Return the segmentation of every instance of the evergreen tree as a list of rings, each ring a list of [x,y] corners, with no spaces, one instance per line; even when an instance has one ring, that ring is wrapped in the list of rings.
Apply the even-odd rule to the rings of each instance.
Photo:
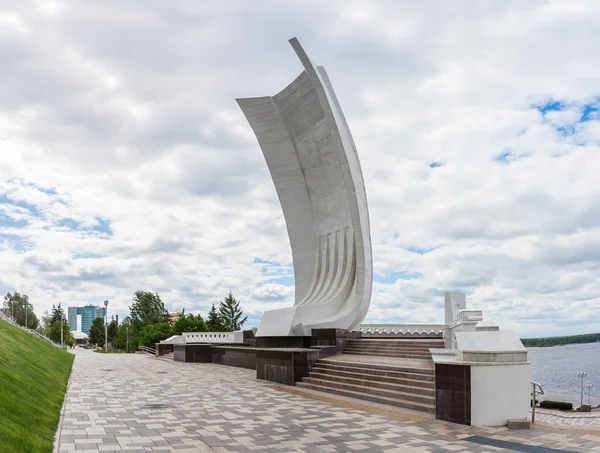
[[[49,323],[53,324],[58,321],[59,323],[61,319],[61,316],[63,320],[66,320],[67,318],[65,315],[64,311],[61,306],[61,304],[57,305],[59,306],[57,307],[53,304],[51,316],[51,322]]]
[[[247,319],[247,316],[242,318],[243,312],[240,306],[240,302],[234,297],[231,292],[228,295],[220,305],[219,310],[219,315],[224,331],[228,332],[240,330]]]
[[[208,318],[206,322],[207,327],[208,331],[217,332],[223,331],[224,327],[219,313],[216,308],[214,304],[213,304],[210,311],[209,310]]]

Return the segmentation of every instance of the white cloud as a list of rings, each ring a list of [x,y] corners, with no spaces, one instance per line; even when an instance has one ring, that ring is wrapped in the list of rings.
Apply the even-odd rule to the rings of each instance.
[[[370,206],[375,272],[384,277],[400,271],[423,277],[375,284],[369,320],[431,323],[443,319],[441,292],[452,289],[468,290],[472,306],[481,307],[499,323],[524,335],[598,332],[600,215],[597,170],[600,166],[600,118],[595,110],[580,124],[583,108],[600,96],[596,50],[600,6],[593,1],[572,3],[565,0],[497,3],[399,2],[220,2],[218,6],[188,0],[176,4],[69,1],[9,4],[0,9],[3,66],[0,102],[0,290],[27,292],[40,314],[54,303],[71,304],[111,300],[111,312],[124,315],[135,289],[158,291],[170,309],[204,312],[232,290],[256,324],[263,310],[293,303],[293,290],[276,277],[289,274],[291,255],[281,210],[261,152],[234,98],[276,93],[302,70],[286,40],[297,35],[313,59],[327,68],[351,127],[360,154]],[[534,106],[558,100],[566,107],[541,113]],[[278,264],[255,264],[256,258]]]

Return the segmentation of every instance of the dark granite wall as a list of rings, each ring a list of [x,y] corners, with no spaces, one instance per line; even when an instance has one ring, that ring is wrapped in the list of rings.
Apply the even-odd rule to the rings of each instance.
[[[311,336],[311,346],[332,346],[336,345],[336,329],[312,329]]]
[[[318,357],[318,351],[292,351],[270,350],[257,350],[256,361],[257,379],[261,379],[288,385],[293,385],[309,374]]]
[[[174,351],[174,345],[172,344],[164,344],[156,343],[155,346],[156,356],[163,356],[168,352],[170,352]]]
[[[256,345],[256,339],[252,330],[244,330],[243,333],[243,340],[244,344],[250,346],[255,347]]]
[[[256,337],[256,347],[261,348],[309,348],[311,344],[312,337],[308,336],[293,336],[285,337]]]
[[[464,365],[458,365],[436,364],[435,369],[436,395],[436,418],[442,420],[467,425],[471,425],[471,385],[470,366]]]
[[[275,348],[261,349],[246,347],[225,347],[207,344],[182,344],[174,346],[174,360],[183,362],[212,363],[256,370],[256,378],[284,384],[293,385],[308,375],[321,354],[335,354],[336,346],[324,346],[311,349],[279,349]],[[311,337],[298,337],[310,339]]]
[[[182,362],[211,363],[211,345],[195,344],[176,344],[174,347],[174,360]]]
[[[212,363],[229,366],[251,369],[256,369],[256,349],[235,348],[211,347],[212,359]]]
[[[363,336],[361,332],[357,332],[349,331],[341,329],[336,329],[336,338],[337,352],[341,354],[344,350],[348,342],[353,339],[359,339]]]

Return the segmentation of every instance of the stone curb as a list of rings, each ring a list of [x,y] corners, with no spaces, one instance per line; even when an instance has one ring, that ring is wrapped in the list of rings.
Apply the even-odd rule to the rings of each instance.
[[[58,425],[55,435],[53,453],[58,453],[60,446],[60,440],[62,429],[63,420],[67,398],[70,387],[73,371],[73,367],[77,356],[73,353],[74,359],[70,375],[69,376],[61,410]]]

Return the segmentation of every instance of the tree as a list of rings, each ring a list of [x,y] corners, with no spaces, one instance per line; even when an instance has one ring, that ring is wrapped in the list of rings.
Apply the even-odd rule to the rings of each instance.
[[[168,323],[164,323],[150,324],[145,326],[142,330],[139,339],[139,344],[149,347],[154,348],[157,343],[170,337],[172,332],[171,327]]]
[[[126,317],[123,322],[118,328],[117,332],[111,343],[117,348],[123,350],[127,352],[137,350],[138,346],[137,339],[137,335],[131,322],[129,317]]]
[[[38,330],[41,334],[46,336],[49,337],[49,335],[51,324],[51,318],[48,311],[45,311],[42,316],[40,324]]]
[[[189,314],[187,315],[183,315],[179,317],[172,327],[172,335],[180,335],[184,332],[205,332],[209,330],[206,323],[200,315]]]
[[[50,325],[47,336],[56,343],[61,343],[61,321],[55,321]],[[70,338],[72,338],[72,334],[71,334],[69,326],[67,322],[62,322],[63,342],[65,344],[69,344]]]
[[[37,329],[39,322],[27,295],[16,292],[12,294],[9,292],[4,298],[3,308],[6,315],[11,316],[16,323],[31,329]]]
[[[63,321],[64,320],[68,319],[65,315],[64,311],[61,307],[61,304],[57,305],[59,306],[57,307],[53,304],[51,316],[51,324],[52,324],[57,321],[60,321],[62,316]]]
[[[112,344],[118,330],[118,326],[117,321],[113,319],[108,325],[107,328],[107,332],[108,342]]]
[[[145,291],[136,291],[130,308],[129,306],[131,322],[136,328],[140,330],[144,327],[151,324],[168,323],[169,319],[168,312],[165,307],[158,294]]]
[[[216,332],[223,331],[224,329],[222,321],[218,312],[214,304],[213,304],[209,312],[207,321],[206,322],[209,331]]]
[[[100,346],[104,345],[105,336],[104,325],[104,321],[102,317],[98,317],[94,319],[94,320],[90,328],[89,341],[90,344]]]
[[[247,320],[247,316],[242,318],[243,312],[240,306],[240,302],[234,297],[230,291],[229,295],[221,303],[219,309],[219,315],[224,331],[230,332],[240,330],[242,326]]]

